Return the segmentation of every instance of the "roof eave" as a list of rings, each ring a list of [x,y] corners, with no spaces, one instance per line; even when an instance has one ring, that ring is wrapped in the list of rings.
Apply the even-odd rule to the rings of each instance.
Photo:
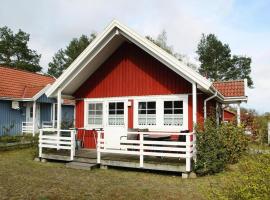
[[[210,92],[211,90],[212,94],[215,94],[217,91],[217,97],[220,101],[221,102],[225,104],[230,104],[237,103],[246,102],[248,101],[248,97],[246,96],[238,96],[230,97],[226,97],[223,95],[212,85],[210,89]]]
[[[32,98],[20,98],[6,97],[0,97],[0,100],[4,100],[15,101],[34,101],[34,99]]]
[[[45,94],[46,91],[50,88],[51,84],[46,85],[42,90],[41,90],[36,94],[33,96],[33,100],[35,101],[39,98],[44,94]]]
[[[114,27],[114,22],[107,27],[106,27],[104,31],[96,37],[82,53],[76,58],[66,70],[62,73],[60,77],[56,79],[56,80],[53,84],[45,93],[48,97],[56,96],[56,94],[54,94],[56,91],[64,81],[76,68],[76,66],[80,64],[87,56],[90,52],[96,48],[96,47],[106,36]]]
[[[224,103],[228,104],[232,103],[236,103],[247,102],[248,101],[248,97],[246,96],[239,96],[237,97],[225,97],[224,99]]]
[[[96,37],[94,41],[82,52],[66,70],[55,82],[45,93],[49,97],[56,97],[56,91],[64,85],[66,80],[70,77],[71,74],[77,70],[78,66],[86,59],[89,54],[97,48],[100,43],[102,43],[115,27],[117,31],[121,30],[121,34],[130,39],[134,42],[135,41],[140,44],[154,54],[160,57],[160,59],[163,59],[163,63],[167,63],[167,66],[172,66],[169,68],[174,68],[174,71],[189,79],[190,82],[194,82],[201,86],[205,90],[209,90],[212,84],[213,83],[203,77],[192,69],[186,66],[183,66],[184,64],[180,62],[175,58],[164,51],[145,38],[139,35],[127,27],[115,20],[100,34]]]

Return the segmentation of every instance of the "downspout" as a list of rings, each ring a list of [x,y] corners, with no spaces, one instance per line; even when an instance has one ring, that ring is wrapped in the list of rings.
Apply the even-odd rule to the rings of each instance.
[[[217,97],[218,93],[219,92],[214,92],[216,93],[212,96],[211,96],[208,98],[204,100],[204,122],[206,120],[207,116],[207,101],[208,101],[216,97]]]

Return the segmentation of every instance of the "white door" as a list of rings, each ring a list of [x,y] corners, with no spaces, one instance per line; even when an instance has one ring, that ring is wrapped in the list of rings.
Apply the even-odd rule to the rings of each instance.
[[[36,130],[37,129],[41,128],[40,119],[40,104],[38,103],[36,103],[36,111],[35,126]]]
[[[118,100],[120,101],[110,101],[104,102],[105,104],[105,116],[104,116],[106,119],[104,129],[104,134],[105,144],[107,149],[120,149],[120,140],[122,136],[126,136],[127,134],[127,122],[128,124],[127,115],[127,101],[122,101]]]
[[[33,104],[31,103],[27,103],[26,110],[26,122],[32,122],[33,120]]]
[[[33,122],[33,104],[34,103],[30,102],[28,104],[27,102],[26,111],[26,122]],[[35,123],[35,129],[36,131],[39,126],[40,128],[40,123],[39,125],[40,119],[40,105],[38,102],[36,105]]]

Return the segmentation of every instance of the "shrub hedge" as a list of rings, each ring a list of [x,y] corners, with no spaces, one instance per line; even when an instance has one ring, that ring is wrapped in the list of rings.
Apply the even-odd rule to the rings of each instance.
[[[38,144],[38,136],[33,137],[32,135],[18,135],[16,136],[0,136],[0,151],[16,149],[24,148],[29,147],[37,146]]]
[[[208,199],[223,200],[269,200],[270,198],[270,154],[258,154],[256,155],[250,155],[241,160],[237,166],[237,170],[230,172],[230,176],[222,176],[221,180],[223,184],[213,184],[211,188],[209,188],[209,193]]]
[[[216,125],[215,120],[209,119],[204,123],[204,126],[200,126],[196,127],[196,144],[197,156],[195,166],[195,172],[200,175],[213,174],[224,170],[226,164],[231,163],[237,163],[243,153],[247,148],[248,142],[247,138],[244,134],[244,130],[241,126],[237,126],[233,124],[229,123],[223,123],[220,125]]]

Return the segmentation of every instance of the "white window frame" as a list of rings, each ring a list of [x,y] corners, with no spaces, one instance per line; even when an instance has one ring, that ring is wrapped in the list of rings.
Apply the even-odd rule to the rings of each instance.
[[[165,125],[165,115],[172,115],[169,117],[167,117],[172,119],[172,124],[174,124],[175,119],[178,118],[181,120],[180,115],[182,115],[182,125],[183,123],[184,116],[183,111],[183,101],[181,100],[167,100],[163,101],[163,125],[166,126],[182,126],[180,125]],[[174,106],[174,102],[182,102],[182,107],[180,108],[175,108]],[[165,102],[172,102],[172,107],[170,108],[165,109]],[[165,114],[165,110],[172,110],[173,113],[171,114]],[[174,111],[175,113],[175,109],[180,110],[182,110],[182,114],[178,113],[175,114]],[[175,117],[178,115],[179,115],[179,117]]]
[[[188,128],[188,95],[186,94],[183,94],[179,95],[161,95],[157,96],[141,97],[135,98],[134,101],[133,117],[134,121],[134,128],[147,128],[151,131],[174,131],[187,130]],[[178,126],[172,125],[174,126],[168,125],[164,125],[164,101],[183,101],[183,124],[182,126]],[[138,106],[139,102],[144,102],[142,101],[147,101],[147,102],[151,101],[155,101],[156,103],[156,125],[139,125],[138,120]]]
[[[105,105],[104,101],[97,101],[85,100],[84,103],[84,128],[88,129],[92,129],[97,128],[95,129],[102,128],[104,127],[104,121],[105,109]],[[102,124],[100,125],[96,125],[98,124],[93,125],[88,123],[88,118],[89,104],[96,104],[98,103],[102,103]]]
[[[112,102],[125,101],[125,127],[127,127],[128,121],[128,115],[127,104],[128,100],[134,100],[133,107],[133,128],[147,128],[151,131],[171,131],[171,132],[184,130],[188,130],[188,94],[178,94],[174,95],[162,95],[140,96],[126,96],[122,97],[94,98],[84,98],[84,128],[87,129],[99,128],[103,128],[108,125],[108,116],[107,112],[108,102]],[[163,121],[164,123],[164,101],[176,101],[178,100],[183,101],[183,126],[164,126]],[[138,125],[138,101],[156,101],[156,125]],[[102,126],[93,126],[88,124],[88,103],[103,103],[103,122]],[[109,126],[114,126],[113,124]]]
[[[126,107],[127,107],[126,101],[125,99],[121,100],[122,99],[117,100],[113,99],[114,100],[106,100],[106,103],[105,103],[107,107],[106,113],[104,117],[105,117],[106,125],[106,126],[111,127],[123,127],[127,126],[127,117],[128,113],[126,112],[128,112]],[[120,103],[118,102],[124,103],[124,117],[123,115],[124,124],[120,125],[115,125],[111,124],[110,126],[109,121],[109,103]]]
[[[138,103],[138,107],[137,112],[139,112],[139,104],[142,103],[146,103],[146,108],[142,110],[145,110],[146,112],[146,114],[141,114],[137,113],[138,115],[138,122],[139,120],[139,115],[145,115],[146,123],[146,125],[139,125],[142,126],[156,126],[157,122],[157,105],[155,100],[151,101],[146,101],[142,100],[137,102]],[[148,109],[148,108],[147,104],[150,102],[154,102],[155,103],[155,107],[154,111],[155,109],[155,114],[148,114],[147,111],[150,110],[154,110],[152,109]],[[155,124],[151,125],[152,124],[148,124],[148,119],[149,121],[148,116],[151,115],[149,116],[154,115],[155,115]]]
[[[88,98],[84,99],[84,127],[86,130],[103,128],[108,127],[127,127],[128,121],[128,114],[127,103],[130,98],[122,97],[117,97],[115,98]],[[109,125],[108,122],[108,115],[109,117],[108,111],[109,103],[112,102],[124,102],[124,125]],[[103,116],[102,125],[92,125],[88,124],[88,105],[91,103],[102,103],[103,105]]]

